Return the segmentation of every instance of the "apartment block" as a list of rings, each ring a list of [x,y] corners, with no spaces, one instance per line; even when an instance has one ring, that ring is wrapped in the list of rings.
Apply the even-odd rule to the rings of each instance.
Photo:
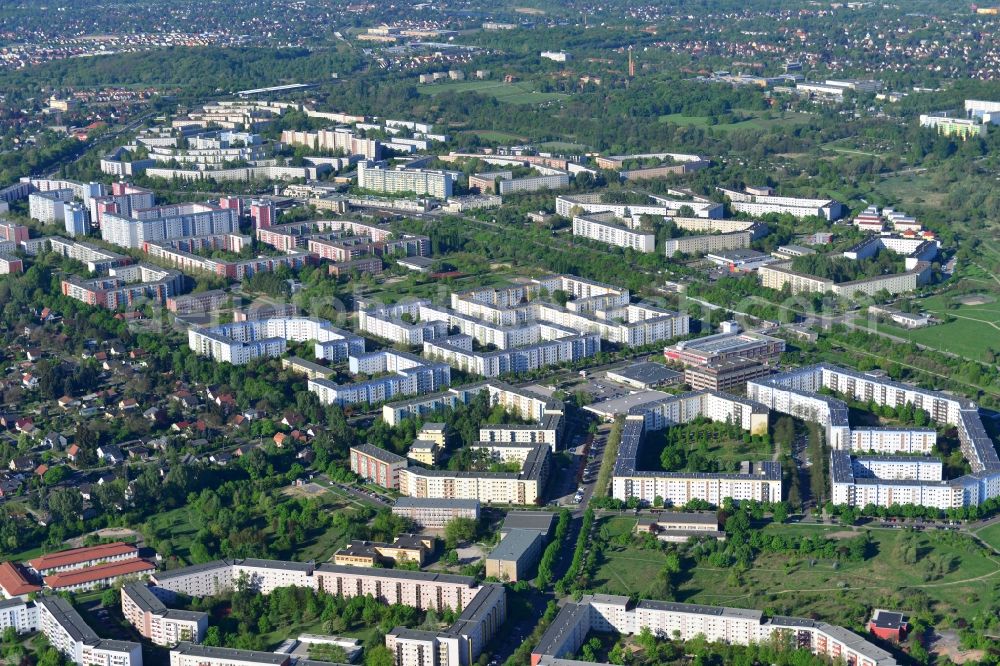
[[[70,661],[81,666],[142,666],[142,649],[140,644],[124,641],[102,639],[85,623],[83,619],[67,601],[57,596],[44,596],[34,602],[37,608],[39,629],[48,639],[49,643]]]
[[[191,327],[188,331],[188,347],[200,355],[209,357],[218,362],[227,362],[237,365],[243,365],[256,358],[281,356],[285,351],[289,341],[304,342],[313,341],[316,358],[334,361],[342,361],[354,354],[364,354],[364,339],[349,332],[335,327],[328,321],[314,318],[296,317],[274,317],[233,323],[208,328]]]
[[[930,428],[888,428],[854,427],[851,430],[851,450],[859,452],[871,452],[881,454],[906,453],[927,455],[931,453],[937,441],[937,431]]]
[[[121,587],[121,604],[123,617],[137,629],[142,636],[157,645],[170,647],[182,642],[191,642],[200,643],[208,627],[208,614],[201,612],[168,609],[145,583],[131,583]]]
[[[178,315],[200,314],[217,311],[229,303],[231,296],[223,290],[211,290],[179,296],[173,296],[167,299],[165,308]]]
[[[185,203],[135,210],[129,215],[106,212],[101,217],[101,234],[104,241],[128,248],[141,248],[145,242],[154,242],[178,238],[224,234],[237,234],[239,230],[237,212],[232,209],[226,209],[210,204]]]
[[[596,213],[588,215],[574,216],[572,229],[573,235],[624,248],[632,249],[639,252],[650,253],[655,252],[655,234],[647,232],[636,231],[618,223],[612,213]]]
[[[436,632],[420,632],[421,639],[433,646],[437,661],[430,663],[452,666],[471,666],[506,619],[506,594],[503,586],[495,584],[480,585],[472,578],[447,574],[326,564],[318,565],[267,560],[222,560],[157,574],[153,591],[157,594],[213,595],[232,588],[239,577],[247,575],[251,586],[265,594],[278,587],[300,586],[343,597],[372,596],[383,604],[403,604],[422,610],[462,609],[456,622],[447,629]],[[288,655],[204,647],[182,642],[171,653],[171,666],[290,666]],[[397,628],[386,634],[386,644],[396,655],[398,633],[409,631]]]
[[[792,197],[774,196],[769,188],[747,188],[742,192],[719,187],[719,191],[730,200],[732,210],[756,216],[761,216],[772,213],[789,214],[797,218],[812,217],[821,217],[830,221],[838,219],[844,215],[844,208],[841,203],[830,199],[813,199]]]
[[[565,604],[531,653],[531,666],[559,666],[582,663],[568,660],[581,646],[591,632],[598,632],[634,635],[648,629],[656,637],[686,641],[702,635],[706,641],[740,645],[766,642],[780,637],[817,655],[856,666],[896,666],[897,662],[889,652],[838,626],[810,619],[776,616],[768,618],[758,610],[647,600],[635,601],[623,596],[597,594],[584,596],[578,601]]]
[[[893,381],[880,372],[865,373],[820,363],[747,383],[748,395],[773,409],[819,423],[825,427],[827,440],[834,452],[831,461],[831,486],[835,502],[861,506],[871,503],[882,506],[910,503],[944,509],[977,505],[990,498],[1000,496],[1000,459],[983,425],[975,402]],[[910,434],[864,431],[855,439],[849,423],[847,405],[841,400],[816,393],[824,388],[849,396],[855,400],[896,407],[908,404],[926,411],[934,422],[956,426],[963,455],[973,472],[952,480],[933,480],[885,478],[875,476],[875,471],[898,476],[893,467],[877,466],[857,467],[850,454],[857,440],[859,446],[896,447],[916,449],[926,448],[929,441],[919,429]]]
[[[350,461],[351,471],[367,480],[389,489],[399,489],[399,472],[407,467],[406,458],[370,444],[362,444],[350,449]]]
[[[10,241],[18,245],[29,238],[29,231],[28,227],[10,222],[0,220],[0,241]]]
[[[87,280],[72,276],[62,281],[62,294],[90,305],[103,307],[111,310],[134,308],[146,302],[150,302],[160,306],[165,305],[167,298],[177,293],[181,284],[181,277],[178,272],[147,264],[137,264],[120,266],[109,269],[110,276]]]
[[[399,470],[399,490],[401,494],[419,498],[444,499],[473,499],[485,504],[512,504],[527,505],[540,503],[551,466],[551,448],[545,445],[525,446],[521,472],[468,472],[427,469],[416,465]]]
[[[381,144],[378,140],[361,138],[346,130],[321,130],[314,132],[299,132],[288,130],[282,131],[281,142],[293,145],[303,145],[317,150],[342,151],[348,155],[359,155],[369,160],[381,160]]]
[[[137,579],[150,574],[155,571],[155,565],[143,559],[130,559],[123,561],[111,562],[45,575],[44,584],[47,589],[62,592],[80,592],[112,586],[120,581]]]
[[[451,196],[454,179],[453,174],[443,171],[416,169],[390,169],[371,162],[360,162],[358,166],[358,185],[361,189],[383,193],[411,193],[417,196],[429,196],[441,199],[446,199]]]
[[[782,496],[782,481],[780,464],[769,461],[744,461],[736,473],[702,473],[647,471],[639,469],[640,453],[646,431],[654,431],[702,417],[717,421],[729,421],[752,433],[767,432],[768,408],[753,401],[714,391],[701,391],[658,399],[633,407],[626,418],[612,480],[613,497],[624,500],[634,497],[649,503],[659,496],[666,504],[681,506],[695,498],[719,506],[726,497],[736,500],[778,501]]]
[[[384,350],[376,352],[349,356],[349,361],[352,374],[378,375],[374,378],[347,384],[338,384],[326,379],[309,380],[308,389],[317,394],[322,404],[355,404],[360,403],[377,404],[397,397],[438,391],[448,386],[451,380],[451,373],[448,365],[431,361],[403,352],[392,350]]]
[[[18,257],[4,253],[0,253],[0,275],[14,274],[18,274],[22,273],[24,269],[22,260]]]

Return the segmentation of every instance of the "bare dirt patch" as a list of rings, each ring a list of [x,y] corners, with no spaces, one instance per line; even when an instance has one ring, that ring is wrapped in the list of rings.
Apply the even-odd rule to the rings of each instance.
[[[980,661],[985,655],[984,650],[964,650],[960,648],[957,632],[947,631],[933,631],[930,638],[928,648],[931,653],[954,664],[960,664]]]
[[[988,304],[995,301],[994,297],[982,294],[971,294],[959,297],[956,300],[963,305],[970,306],[976,306]]]

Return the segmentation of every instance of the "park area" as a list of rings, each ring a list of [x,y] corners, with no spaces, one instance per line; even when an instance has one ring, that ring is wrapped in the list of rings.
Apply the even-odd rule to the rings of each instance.
[[[927,312],[941,322],[924,328],[908,329],[879,321],[875,326],[881,332],[955,354],[977,362],[989,362],[987,350],[1000,351],[1000,303],[993,294],[997,293],[997,283],[981,269],[972,266],[963,270],[963,284],[981,284],[983,291],[979,293],[952,294],[947,292],[924,299],[914,301],[914,306]],[[859,324],[869,325],[866,320],[858,320]]]
[[[538,104],[568,97],[566,93],[548,92],[540,92],[532,82],[506,82],[491,80],[481,81],[452,81],[419,86],[417,90],[421,94],[433,97],[448,92],[461,93],[474,92],[493,97],[502,103],[518,105],[529,104]]]
[[[710,116],[687,116],[680,113],[661,115],[658,120],[684,126],[692,126],[726,132],[745,129],[754,130],[765,130],[775,127],[805,124],[809,122],[810,114],[793,112],[785,112],[775,113],[768,111],[735,110],[735,113],[740,117],[734,122],[717,122],[713,125]]]
[[[948,530],[921,532],[898,529],[870,529],[874,553],[863,561],[812,559],[802,556],[765,552],[759,554],[748,571],[738,573],[732,568],[714,568],[705,561],[696,565],[687,555],[677,581],[676,601],[761,609],[776,613],[822,617],[828,621],[849,624],[862,621],[871,604],[902,608],[924,604],[943,617],[970,617],[990,606],[1000,583],[1000,560],[967,534]],[[624,546],[616,544],[613,537],[631,532],[637,519],[623,516],[605,519],[599,528],[606,528],[610,539],[593,579],[592,590],[614,594],[643,596],[656,589],[658,577],[667,562],[663,551],[645,549],[635,537]],[[838,540],[859,536],[864,530],[830,525],[769,524],[763,532],[787,536],[824,536]],[[979,535],[983,540],[1000,547],[1000,524],[984,529]]]

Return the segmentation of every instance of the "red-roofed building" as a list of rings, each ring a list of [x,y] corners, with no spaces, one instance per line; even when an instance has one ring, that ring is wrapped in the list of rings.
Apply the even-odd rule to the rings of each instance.
[[[127,561],[111,562],[79,569],[52,574],[45,577],[44,582],[47,588],[60,591],[83,591],[112,585],[119,580],[129,578],[134,578],[153,573],[156,566],[146,560],[138,559],[132,559]]]
[[[43,555],[28,562],[30,569],[36,573],[44,576],[51,574],[97,565],[109,562],[119,562],[138,558],[138,551],[133,545],[122,542],[114,542],[97,546],[77,548]]]
[[[27,595],[40,590],[40,586],[32,584],[27,578],[20,566],[12,562],[2,562],[0,565],[0,597],[5,598],[27,597]]]
[[[868,630],[881,639],[896,642],[901,642],[906,636],[909,629],[908,618],[903,614],[898,612],[876,609],[873,613],[872,617],[868,624]]]

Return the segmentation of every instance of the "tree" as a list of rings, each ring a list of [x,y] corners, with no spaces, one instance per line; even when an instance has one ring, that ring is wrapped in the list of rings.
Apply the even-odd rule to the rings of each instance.
[[[468,542],[475,538],[478,532],[478,524],[475,519],[458,517],[453,519],[446,524],[445,529],[445,534],[446,548],[453,549],[457,544]]]
[[[377,644],[372,647],[366,648],[365,653],[364,666],[394,666],[394,656],[388,648],[381,644]]]
[[[113,608],[117,606],[120,599],[120,592],[114,588],[107,588],[101,595],[100,599],[102,607],[109,608]]]

